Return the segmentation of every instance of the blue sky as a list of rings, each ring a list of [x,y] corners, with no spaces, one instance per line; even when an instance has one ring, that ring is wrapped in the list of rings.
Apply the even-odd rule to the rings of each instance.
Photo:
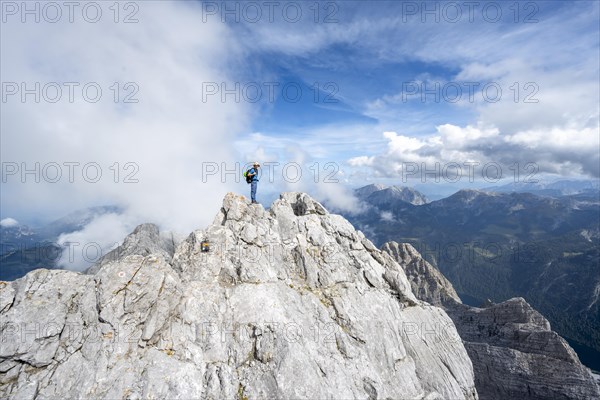
[[[308,153],[322,143],[345,141],[345,145],[327,146],[330,151],[318,152],[321,158],[332,160],[357,177],[355,184],[359,186],[364,175],[393,181],[397,164],[405,162],[460,162],[467,160],[498,163],[507,166],[519,161],[539,164],[540,176],[598,176],[598,3],[594,2],[560,2],[482,3],[474,9],[471,22],[465,5],[461,19],[443,12],[446,3],[428,3],[428,7],[439,10],[439,23],[432,14],[421,16],[421,3],[416,3],[416,14],[398,2],[338,2],[337,23],[316,23],[310,18],[298,23],[249,24],[233,23],[233,30],[241,32],[258,82],[265,76],[282,84],[298,82],[305,90],[303,101],[292,103],[280,96],[274,104],[264,106],[253,121],[251,134],[259,133],[269,139],[256,142],[256,148],[268,152],[269,147],[279,147],[278,141],[299,140]],[[401,152],[388,151],[383,132],[395,132],[400,136],[424,142],[412,148],[421,157],[407,157]],[[335,106],[314,101],[310,87],[315,83],[333,82],[337,90]],[[422,83],[434,91],[422,101],[420,95],[402,94],[413,82]],[[444,145],[452,144],[452,151],[444,155],[439,147],[426,142],[440,136]],[[451,140],[437,129],[444,124],[457,127]],[[563,146],[571,134],[582,140],[567,151]],[[348,161],[361,156],[374,157],[372,164],[354,162],[356,169]],[[483,131],[498,129],[496,134],[467,133],[468,125]],[[484,98],[480,88],[487,84],[493,84],[489,99]],[[464,101],[451,102],[456,86],[460,88]],[[468,85],[478,84],[472,101],[465,101],[469,91]],[[496,85],[503,91],[499,101],[491,103]],[[501,8],[502,18],[492,23],[497,6]],[[588,162],[577,165],[584,157]]]
[[[63,166],[60,182],[37,181],[19,171],[2,181],[2,218],[43,221],[59,217],[74,209],[114,203],[129,211],[121,228],[125,233],[134,222],[153,220],[163,226],[185,231],[210,222],[226,191],[246,192],[241,176],[243,162],[280,163],[273,179],[261,182],[260,197],[266,205],[283,190],[302,190],[347,210],[357,206],[349,189],[374,182],[415,186],[429,193],[449,192],[465,186],[485,187],[495,184],[479,177],[473,182],[423,181],[419,173],[406,178],[409,165],[427,169],[457,164],[498,165],[510,180],[509,167],[535,164],[536,177],[599,177],[599,2],[481,2],[470,12],[465,2],[401,2],[393,1],[279,2],[271,15],[266,2],[137,1],[132,24],[123,21],[132,9],[122,9],[116,23],[109,3],[102,3],[102,20],[91,23],[76,12],[75,21],[23,18],[19,10],[3,8],[1,40],[1,82],[26,85],[77,82],[74,102],[66,101],[66,90],[57,103],[10,94],[0,105],[2,163],[41,169],[53,163]],[[97,163],[103,172],[101,181],[90,183],[79,176],[68,182],[65,163]],[[236,100],[235,93],[221,98],[220,88],[234,89],[262,89],[260,101]],[[81,87],[91,81],[103,89],[101,102],[82,100]],[[295,163],[301,168],[302,178],[296,181],[282,173],[282,167]],[[137,183],[124,183],[125,165],[134,166]],[[123,102],[128,82],[135,84],[135,103]],[[424,86],[446,96],[435,102],[434,93],[421,100],[420,91]],[[495,87],[502,89],[502,97],[492,103]],[[486,99],[481,93],[484,85],[494,90]],[[289,100],[298,89],[303,95],[297,102]],[[468,97],[469,85],[476,85],[472,102]],[[294,11],[301,7],[302,17],[293,22]],[[119,101],[113,101],[115,81],[119,89]],[[275,89],[273,101],[267,97],[269,84]],[[239,18],[224,11],[239,8]],[[333,170],[337,184],[325,179]],[[425,10],[437,9],[439,21]],[[457,87],[463,92],[460,100],[454,101]],[[207,84],[220,92],[207,95]],[[495,22],[497,9],[503,13]],[[114,176],[115,164],[121,175]]]

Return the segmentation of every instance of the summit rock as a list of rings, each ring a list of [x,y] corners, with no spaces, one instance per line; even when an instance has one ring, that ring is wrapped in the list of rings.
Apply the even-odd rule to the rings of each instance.
[[[86,274],[57,270],[38,269],[15,281],[0,283],[0,325],[3,333],[0,354],[0,397],[30,399],[39,398],[209,398],[354,398],[477,399],[472,364],[453,323],[444,310],[417,299],[402,267],[388,254],[379,250],[341,216],[335,215],[304,193],[283,193],[268,210],[232,193],[227,195],[211,226],[193,232],[177,246],[164,240],[157,227],[147,223],[137,228],[112,255],[106,257]],[[202,240],[209,242],[209,252],[199,250]]]

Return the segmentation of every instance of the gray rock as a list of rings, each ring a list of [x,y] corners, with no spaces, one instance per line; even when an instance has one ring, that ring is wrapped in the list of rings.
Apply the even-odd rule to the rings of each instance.
[[[382,246],[382,250],[392,256],[403,268],[411,284],[412,291],[419,299],[437,306],[452,305],[462,302],[452,285],[443,275],[440,271],[422,258],[420,254],[411,244],[405,243],[388,242]]]
[[[594,380],[589,369],[582,365],[574,351],[563,338],[551,329],[549,322],[522,298],[515,298],[484,308],[467,307],[463,305],[447,311],[454,321],[472,360],[476,371],[476,382],[481,398],[498,399],[506,396],[536,399],[585,399],[600,398],[600,389]]]
[[[85,272],[89,274],[95,274],[101,267],[109,262],[118,260],[130,255],[137,255],[146,256],[152,254],[162,257],[166,262],[170,261],[173,256],[177,243],[181,241],[176,234],[169,232],[161,235],[158,227],[154,224],[147,223],[137,226],[133,232],[125,238],[124,243],[105,255],[95,264],[86,270]]]
[[[302,193],[283,193],[267,212],[261,205],[250,205],[246,198],[229,193],[211,226],[191,233],[170,255],[154,226],[144,224],[125,240],[117,256],[100,261],[93,275],[62,271],[37,270],[0,287],[0,324],[2,332],[0,355],[0,398],[201,398],[206,399],[243,398],[355,398],[476,399],[472,364],[451,319],[442,309],[418,300],[410,290],[410,284],[401,267],[390,256],[378,250],[343,218],[329,214],[319,203]],[[200,253],[199,242],[208,239],[212,250]]]
[[[498,304],[488,303],[484,309],[463,305],[451,285],[437,269],[422,259],[419,253],[410,245],[390,242],[384,245],[382,249],[392,255],[404,269],[418,298],[444,307],[455,324],[473,363],[477,391],[481,399],[591,399],[600,398],[600,389],[589,369],[582,365],[574,351],[562,337],[552,330],[548,321],[522,298],[514,298]]]

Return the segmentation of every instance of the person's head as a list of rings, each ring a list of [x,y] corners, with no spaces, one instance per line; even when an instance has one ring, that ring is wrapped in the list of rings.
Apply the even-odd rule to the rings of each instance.
[[[253,167],[255,168],[259,168],[260,166],[261,165],[257,162],[254,162]]]

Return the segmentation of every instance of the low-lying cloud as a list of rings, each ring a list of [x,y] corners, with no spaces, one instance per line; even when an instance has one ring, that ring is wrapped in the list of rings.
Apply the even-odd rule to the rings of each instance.
[[[377,176],[402,178],[403,182],[413,179],[434,181],[438,177],[447,180],[460,179],[497,181],[502,178],[514,178],[517,173],[524,178],[529,175],[533,179],[538,179],[543,174],[553,174],[565,176],[599,176],[600,155],[597,150],[600,146],[600,139],[597,128],[555,128],[547,130],[529,130],[517,132],[513,134],[502,134],[497,128],[491,127],[458,126],[447,124],[436,127],[437,133],[427,137],[413,137],[392,132],[384,132],[383,136],[389,141],[385,152],[374,155],[354,157],[348,160],[349,165],[356,168],[371,168]]]
[[[114,249],[120,244],[121,239],[131,232],[136,222],[131,216],[113,213],[109,213],[96,217],[81,230],[73,232],[61,234],[56,243],[63,248],[61,255],[57,260],[57,264],[60,268],[72,270],[81,271],[87,268]]]
[[[241,51],[230,38],[229,27],[216,21],[202,22],[200,4],[193,2],[141,2],[133,23],[115,22],[106,2],[100,22],[91,23],[77,17],[72,24],[66,17],[57,23],[28,21],[23,23],[18,15],[2,24],[2,64],[3,102],[1,115],[3,175],[2,190],[2,216],[44,222],[92,205],[117,204],[125,210],[124,216],[106,215],[78,233],[64,236],[61,241],[95,242],[104,245],[121,239],[138,222],[155,222],[165,229],[188,232],[211,221],[225,193],[236,188],[235,182],[203,181],[201,171],[204,162],[231,163],[236,159],[229,142],[246,126],[248,115],[246,104],[203,98],[201,89],[204,82],[230,82],[232,71],[229,65],[236,65]]]
[[[102,19],[92,24],[76,13],[73,23],[66,16],[56,23],[27,19],[24,24],[19,15],[9,16],[2,26],[2,80],[3,84],[2,125],[2,216],[43,223],[62,216],[74,210],[96,205],[115,204],[125,210],[123,215],[110,214],[97,218],[80,232],[63,235],[60,242],[75,241],[82,245],[96,243],[104,251],[123,238],[139,222],[155,222],[162,228],[186,233],[210,223],[225,193],[236,188],[235,182],[223,181],[205,182],[200,175],[205,162],[233,162],[235,157],[229,143],[247,125],[248,111],[245,104],[203,98],[202,85],[206,82],[228,82],[232,80],[230,65],[236,65],[241,53],[232,40],[227,26],[217,21],[202,21],[200,2],[136,2],[137,11],[131,24],[122,21],[132,10],[124,10],[117,23],[109,3],[97,3],[103,8]],[[86,262],[66,262],[63,256],[62,267],[81,269]]]

